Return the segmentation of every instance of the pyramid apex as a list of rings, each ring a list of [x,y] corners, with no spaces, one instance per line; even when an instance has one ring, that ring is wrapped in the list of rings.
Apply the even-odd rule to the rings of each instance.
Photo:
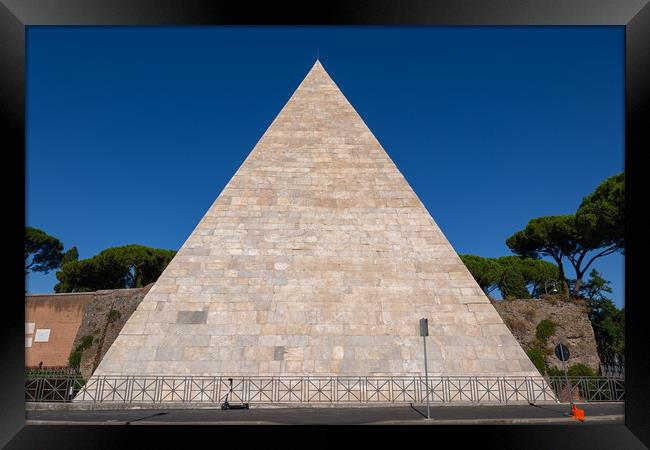
[[[319,69],[324,70],[324,68],[321,63],[319,59],[317,59],[311,69],[312,70],[319,68]]]

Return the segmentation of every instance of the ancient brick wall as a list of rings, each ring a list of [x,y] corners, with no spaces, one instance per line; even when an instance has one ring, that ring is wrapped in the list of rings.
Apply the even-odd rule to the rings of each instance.
[[[86,336],[92,336],[93,340],[91,346],[82,352],[80,366],[81,372],[85,379],[88,379],[116,338],[124,325],[152,286],[153,283],[142,288],[136,289],[103,290],[92,293],[93,297],[88,303],[75,339],[70,351],[75,350]]]
[[[81,294],[44,294],[26,295],[25,300],[25,366],[30,367],[38,366],[41,362],[43,367],[54,367],[67,366],[70,352],[74,340],[82,321],[85,307],[92,299],[94,293],[83,293]],[[38,341],[37,335],[44,335],[38,330],[50,330],[46,341]]]
[[[600,360],[598,355],[594,333],[585,306],[576,302],[548,299],[519,299],[492,302],[508,327],[525,350],[535,341],[536,326],[544,319],[549,319],[557,324],[556,331],[548,340],[548,348],[552,349],[556,344],[561,342],[567,345],[570,351],[569,365],[583,363],[598,372]],[[561,368],[563,364],[551,353],[546,358],[546,362],[551,366]]]

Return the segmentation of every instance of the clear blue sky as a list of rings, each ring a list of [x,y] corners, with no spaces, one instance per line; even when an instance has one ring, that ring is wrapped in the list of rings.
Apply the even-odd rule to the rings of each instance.
[[[504,240],[534,217],[574,213],[582,199],[604,179],[624,170],[624,27],[27,27],[27,225],[40,228],[62,240],[66,248],[75,245],[84,259],[108,247],[136,243],[159,248],[178,249],[313,65],[319,47],[321,62],[392,158],[457,251],[491,257],[511,254]],[[617,305],[623,302],[623,256],[615,255],[600,260],[594,265],[613,285]],[[29,293],[51,292],[56,280],[53,272],[28,278]]]

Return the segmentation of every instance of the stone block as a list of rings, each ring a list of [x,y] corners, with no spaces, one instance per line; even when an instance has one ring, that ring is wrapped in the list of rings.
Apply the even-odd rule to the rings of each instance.
[[[177,311],[177,318],[175,323],[180,324],[207,324],[208,312],[206,311]]]

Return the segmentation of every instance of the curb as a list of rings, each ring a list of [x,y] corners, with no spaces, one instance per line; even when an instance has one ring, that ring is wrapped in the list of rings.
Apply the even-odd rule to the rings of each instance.
[[[573,423],[580,424],[578,420],[572,417],[559,417],[557,418],[537,418],[483,419],[448,419],[440,420],[436,419],[413,421],[414,420],[391,421],[385,421],[369,423],[365,425],[437,425],[501,425],[544,424]],[[605,416],[600,416],[586,417],[584,423],[601,422],[619,422],[624,423],[624,415],[609,415]]]
[[[426,420],[399,420],[362,423],[357,425],[484,425],[532,425],[555,424],[581,424],[577,420],[571,417],[560,417],[556,418],[532,418],[488,419],[460,419],[440,420],[436,419]],[[168,426],[173,425],[287,425],[293,425],[278,422],[262,421],[181,421],[177,422],[163,421],[150,421],[140,420],[131,422],[125,421],[68,421],[46,420],[27,420],[26,425],[36,426],[43,425],[53,425],[64,426],[68,425],[79,426],[93,426],[156,425]],[[613,422],[624,423],[624,415],[609,415],[605,416],[586,417],[584,423]]]
[[[131,422],[125,421],[67,421],[45,420],[26,420],[25,425],[30,426],[104,426],[128,426],[155,425],[159,426],[180,425],[254,425],[284,425],[281,423],[262,421],[186,421],[180,422],[158,421],[148,421],[140,420]]]

